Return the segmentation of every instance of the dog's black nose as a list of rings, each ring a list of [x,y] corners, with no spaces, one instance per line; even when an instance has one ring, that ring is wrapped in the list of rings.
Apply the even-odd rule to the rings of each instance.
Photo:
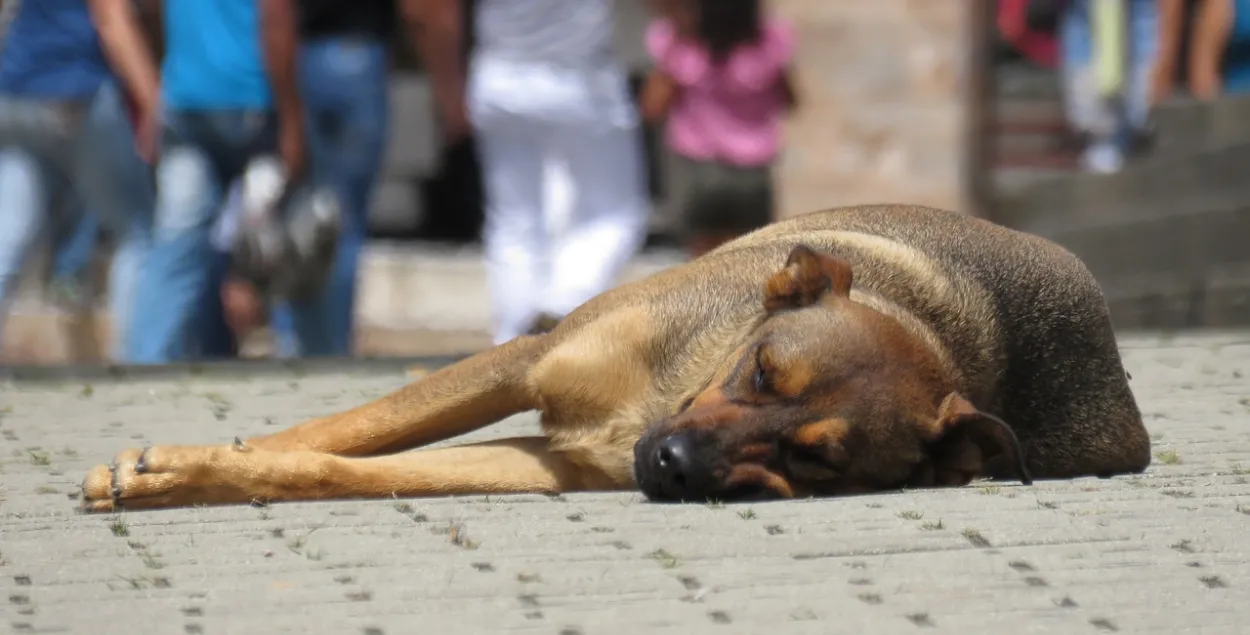
[[[689,434],[675,433],[660,439],[652,453],[653,474],[665,496],[672,499],[682,500],[687,499],[692,492],[693,460],[694,450]]]

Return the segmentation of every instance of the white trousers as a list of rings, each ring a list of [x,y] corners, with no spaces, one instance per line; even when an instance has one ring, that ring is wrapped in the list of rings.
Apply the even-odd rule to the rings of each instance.
[[[617,68],[575,70],[538,63],[493,59],[482,53],[471,64],[468,93],[470,113],[476,132],[487,200],[483,238],[493,310],[493,340],[499,344],[526,332],[540,312],[561,316],[614,285],[624,267],[644,241],[649,211],[637,118],[623,74]],[[559,202],[567,202],[566,218],[556,219]]]

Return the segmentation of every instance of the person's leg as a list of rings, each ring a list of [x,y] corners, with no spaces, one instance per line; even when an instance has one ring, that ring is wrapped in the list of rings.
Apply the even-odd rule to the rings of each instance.
[[[232,329],[223,298],[234,267],[232,245],[240,229],[241,179],[237,178],[229,185],[226,196],[213,226],[211,241],[215,253],[209,282],[197,323],[196,331],[199,342],[199,354],[206,358],[234,358],[238,356],[240,335]]]
[[[6,314],[27,259],[46,227],[56,224],[48,221],[71,209],[62,209],[72,182],[67,168],[73,157],[72,142],[77,133],[73,104],[0,97],[0,324]]]
[[[1090,29],[1088,0],[1070,0],[1062,16],[1059,27],[1060,62],[1059,69],[1062,82],[1065,114],[1070,126],[1082,132],[1087,132],[1094,124],[1096,109],[1092,101],[1096,93],[1090,65],[1093,55],[1092,33]]]
[[[498,344],[526,333],[537,315],[547,243],[543,203],[543,143],[518,124],[515,128],[479,131],[480,157],[486,193],[486,208],[483,239],[489,286],[493,301],[493,341]]]
[[[93,210],[86,208],[78,198],[69,202],[77,208],[70,216],[73,220],[55,250],[51,277],[56,281],[71,283],[79,282],[90,263],[95,248],[98,242],[101,226],[99,218]]]
[[[1199,100],[1211,100],[1217,98],[1223,91],[1222,63],[1235,26],[1237,3],[1233,0],[1205,0],[1198,4],[1192,27],[1188,65],[1188,77],[1192,94]]]
[[[1146,130],[1151,104],[1151,76],[1159,49],[1159,18],[1156,0],[1130,0],[1127,7],[1128,33],[1128,54],[1126,80],[1123,90],[1123,123],[1121,127],[1121,147],[1131,151],[1134,140]]]
[[[209,281],[200,304],[201,308],[197,321],[197,330],[200,356],[206,359],[230,359],[238,356],[238,339],[226,320],[222,296],[222,291],[230,270],[230,254],[216,252],[210,265]]]
[[[386,45],[376,42],[330,39],[307,44],[301,49],[301,70],[302,94],[308,106],[309,142],[316,180],[334,185],[342,205],[342,222],[333,265],[320,298],[290,307],[276,308],[274,319],[278,325],[288,320],[298,338],[298,354],[305,356],[347,355],[351,353],[358,261],[367,233],[367,216],[385,145],[388,120],[388,61]]]
[[[1116,119],[1110,105],[1100,92],[1094,66],[1095,43],[1091,20],[1091,0],[1071,0],[1064,12],[1060,25],[1061,72],[1065,110],[1070,125],[1087,140],[1082,160],[1085,168],[1097,172],[1113,172],[1119,169],[1122,159],[1115,143]]]
[[[100,235],[100,223],[97,215],[85,207],[79,194],[68,190],[59,203],[62,209],[57,210],[57,222],[53,224],[50,244],[52,255],[51,275],[46,289],[54,304],[68,310],[76,312],[83,311],[93,302],[91,287],[92,278],[88,272]]]
[[[579,124],[574,120],[565,125],[556,136],[557,153],[565,160],[572,189],[572,211],[565,228],[553,241],[551,282],[548,291],[538,298],[540,311],[559,316],[565,315],[587,300],[613,286],[629,260],[641,246],[645,238],[649,211],[642,152],[636,129],[595,121]]]
[[[99,224],[110,229],[115,245],[109,272],[108,303],[113,333],[112,349],[114,357],[120,357],[125,349],[124,341],[134,309],[136,287],[139,273],[151,247],[155,194],[150,167],[139,157],[135,148],[133,132],[121,93],[115,84],[108,83],[96,95],[79,143],[76,172],[81,197]]]
[[[186,343],[191,336],[211,278],[211,265],[215,253],[210,243],[210,229],[223,197],[224,181],[216,155],[205,144],[209,131],[205,115],[175,112],[169,115],[171,123],[163,135],[162,153],[156,172],[156,194],[153,244],[141,270],[134,296],[134,310],[126,337],[126,361],[133,363],[168,363],[186,358]]]
[[[48,197],[43,170],[34,156],[15,147],[0,149],[0,334],[2,334],[4,323],[24,265],[45,224]]]
[[[488,285],[492,298],[492,339],[498,345],[528,332],[538,313],[537,303],[542,292],[543,269],[548,244],[544,216],[544,159],[547,154],[550,126],[532,116],[518,112],[516,92],[521,86],[505,67],[477,59],[470,72],[468,102],[477,141],[486,205],[482,235],[487,271]]]

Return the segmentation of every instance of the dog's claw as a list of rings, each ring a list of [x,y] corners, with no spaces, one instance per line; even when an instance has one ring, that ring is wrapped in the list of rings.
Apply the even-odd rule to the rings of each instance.
[[[142,450],[135,464],[134,471],[138,474],[142,474],[147,472],[148,468],[146,461],[148,453],[152,446],[148,446]]]
[[[233,441],[233,446],[234,450],[242,452],[250,450],[246,444],[240,437],[236,436]]]

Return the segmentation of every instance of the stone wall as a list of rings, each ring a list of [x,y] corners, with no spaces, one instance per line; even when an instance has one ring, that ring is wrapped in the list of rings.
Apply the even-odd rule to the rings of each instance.
[[[961,209],[966,207],[962,191],[965,112],[964,87],[966,51],[970,43],[967,15],[974,2],[923,0],[877,0],[873,2],[773,0],[777,13],[795,22],[800,40],[796,75],[804,102],[787,127],[787,153],[778,170],[781,216],[837,205],[886,201],[930,204]]]

